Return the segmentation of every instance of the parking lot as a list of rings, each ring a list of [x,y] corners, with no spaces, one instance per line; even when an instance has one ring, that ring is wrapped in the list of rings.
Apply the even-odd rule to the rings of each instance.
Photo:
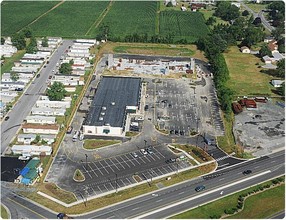
[[[88,197],[96,195],[130,185],[139,182],[148,180],[171,172],[175,172],[190,166],[187,160],[181,160],[171,161],[168,159],[175,159],[180,155],[175,155],[165,147],[159,146],[157,147],[151,147],[149,151],[143,152],[139,150],[130,153],[91,162],[82,161],[79,168],[85,176],[85,180],[83,183],[79,183],[76,191],[77,196],[84,195]],[[136,180],[133,176],[136,175]]]
[[[155,123],[160,130],[166,130],[170,132],[170,134],[181,135],[189,135],[190,130],[197,131],[199,126],[198,113],[198,108],[196,98],[194,93],[194,89],[192,88],[188,79],[173,80],[171,79],[163,79],[156,83],[154,82],[149,82],[147,90],[148,97],[147,102],[151,107],[150,111],[155,111]],[[155,102],[151,103],[153,99]]]

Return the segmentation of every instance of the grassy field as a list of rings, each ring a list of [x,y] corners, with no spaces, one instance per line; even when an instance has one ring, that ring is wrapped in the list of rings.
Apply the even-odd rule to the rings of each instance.
[[[110,30],[110,35],[118,37],[123,37],[129,34],[137,33],[138,34],[143,34],[147,33],[149,36],[155,34],[155,26],[156,14],[157,6],[158,2],[144,1],[115,1],[107,14],[104,18],[99,26],[104,25],[109,26]],[[99,29],[95,29],[89,33],[95,36]]]
[[[212,16],[215,11],[216,10],[204,9],[200,9],[199,12],[202,13],[206,21],[207,20]],[[229,24],[229,22],[227,21],[225,21],[218,17],[213,17],[217,20],[216,21],[212,26],[219,24]]]
[[[265,9],[266,9],[267,5],[268,4],[260,4],[250,3],[246,3],[247,6],[255,12],[257,13],[262,10]]]
[[[107,146],[115,144],[121,143],[121,141],[115,140],[103,140],[99,139],[93,140],[94,139],[88,140],[88,139],[84,141],[84,143],[83,148],[88,149],[94,149]]]
[[[44,13],[50,9],[58,3],[57,1],[39,1],[35,3],[36,2],[30,1],[7,1],[3,2],[2,0],[1,5],[1,36],[9,36],[18,31],[27,25],[39,16]]]
[[[4,64],[1,68],[1,75],[6,72],[10,72],[13,66],[15,61],[19,61],[23,56],[25,54],[26,50],[21,50],[17,51],[18,52],[13,55],[13,56],[9,58],[5,58]]]
[[[240,52],[238,47],[232,45],[228,51],[224,53],[224,56],[229,70],[230,76],[230,80],[227,81],[227,86],[233,90],[237,96],[252,95],[275,95],[271,90],[275,88],[269,84],[271,79],[275,79],[271,76],[260,72],[261,68],[258,67],[257,63],[262,64],[260,59],[254,55],[248,54],[244,54]]]
[[[285,201],[284,203],[285,195],[285,185],[276,187],[255,195],[253,195],[246,199],[246,203],[245,210],[238,214],[231,217],[237,219],[245,219],[258,218],[262,219],[267,217],[279,211],[284,209]],[[250,188],[242,191],[226,197],[210,203],[172,217],[174,219],[208,219],[212,216],[216,215],[217,216],[221,216],[224,212],[224,210],[232,207],[236,207],[239,195],[252,191],[255,187]],[[276,204],[278,208],[272,209]],[[260,203],[261,200],[264,203]],[[265,206],[265,210],[261,211],[263,210]]]
[[[106,8],[109,3],[108,1],[67,1],[52,11],[47,14],[31,25],[31,29],[36,36],[53,36],[70,37],[68,38],[77,37],[84,37],[85,34],[98,18],[102,12]],[[96,37],[94,35],[89,37]]]
[[[8,219],[9,216],[8,215],[7,211],[4,207],[4,206],[1,205],[1,218],[4,219]]]
[[[209,33],[209,30],[205,23],[204,17],[203,17],[201,13],[197,12],[188,12],[176,11],[172,10],[174,11],[164,11],[160,12],[160,13],[159,33],[162,35],[166,35],[170,34],[175,36],[175,38],[179,39],[183,37],[184,38],[191,42],[193,42],[199,38],[199,37],[204,36]]]
[[[228,218],[235,219],[265,219],[273,214],[274,214],[285,209],[285,185],[282,185],[277,187],[258,194],[250,197],[246,199],[245,204],[243,211]]]

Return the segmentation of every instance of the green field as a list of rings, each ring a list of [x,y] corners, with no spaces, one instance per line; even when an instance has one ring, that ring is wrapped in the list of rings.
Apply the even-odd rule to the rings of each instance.
[[[265,9],[266,9],[267,5],[268,4],[259,4],[251,3],[247,3],[246,5],[255,12],[257,13],[262,10]]]
[[[4,36],[9,36],[18,31],[27,25],[39,16],[44,13],[50,9],[58,3],[57,1],[40,1],[36,2],[28,1],[6,1],[1,3],[1,35]]]
[[[185,38],[190,41],[195,41],[198,37],[207,35],[209,31],[209,30],[201,13],[197,12],[190,12],[184,11],[186,12],[178,11],[164,11],[160,12],[160,17],[159,30],[161,35],[164,35],[171,34],[175,36],[175,39],[181,37]]]
[[[98,18],[102,12],[107,6],[110,3],[107,1],[98,1],[94,2],[90,1],[67,1],[52,11],[47,14],[31,25],[31,29],[36,36],[49,36],[74,37],[84,37],[85,34],[93,24]]]
[[[118,37],[123,37],[129,34],[135,34],[133,33],[142,34],[146,33],[150,36],[155,34],[155,28],[156,14],[157,6],[158,2],[130,1],[115,1],[112,5],[109,11],[102,21],[100,25],[107,25],[110,29],[110,35]],[[90,32],[94,35],[97,33],[98,29],[96,29]]]

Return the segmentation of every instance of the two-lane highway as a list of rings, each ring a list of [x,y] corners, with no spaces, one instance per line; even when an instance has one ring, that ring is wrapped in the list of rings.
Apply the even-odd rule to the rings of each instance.
[[[48,85],[47,82],[49,76],[55,74],[51,71],[56,68],[56,65],[67,48],[72,44],[72,40],[64,40],[62,46],[61,44],[50,59],[49,64],[46,64],[46,67],[41,69],[39,73],[40,77],[32,79],[33,81],[8,114],[10,118],[6,121],[4,120],[1,125],[1,154],[3,154],[11,141],[13,140],[24,119],[30,114],[31,109],[34,105],[38,99],[40,95],[43,95]]]

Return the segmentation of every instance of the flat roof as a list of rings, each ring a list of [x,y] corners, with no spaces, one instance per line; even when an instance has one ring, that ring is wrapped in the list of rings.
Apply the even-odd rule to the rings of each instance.
[[[138,106],[139,100],[139,96],[141,84],[141,78],[121,77],[103,77],[100,82],[93,100],[89,110],[88,116],[86,119],[85,125],[94,126],[102,126],[108,124],[113,127],[122,127],[124,123],[124,120],[126,112],[126,106]]]
[[[129,59],[133,59],[149,61],[159,60],[166,61],[191,61],[191,58],[189,57],[184,57],[182,56],[178,57],[172,56],[174,57],[168,56],[162,56],[144,55],[126,54],[113,54],[113,57],[116,58]]]

